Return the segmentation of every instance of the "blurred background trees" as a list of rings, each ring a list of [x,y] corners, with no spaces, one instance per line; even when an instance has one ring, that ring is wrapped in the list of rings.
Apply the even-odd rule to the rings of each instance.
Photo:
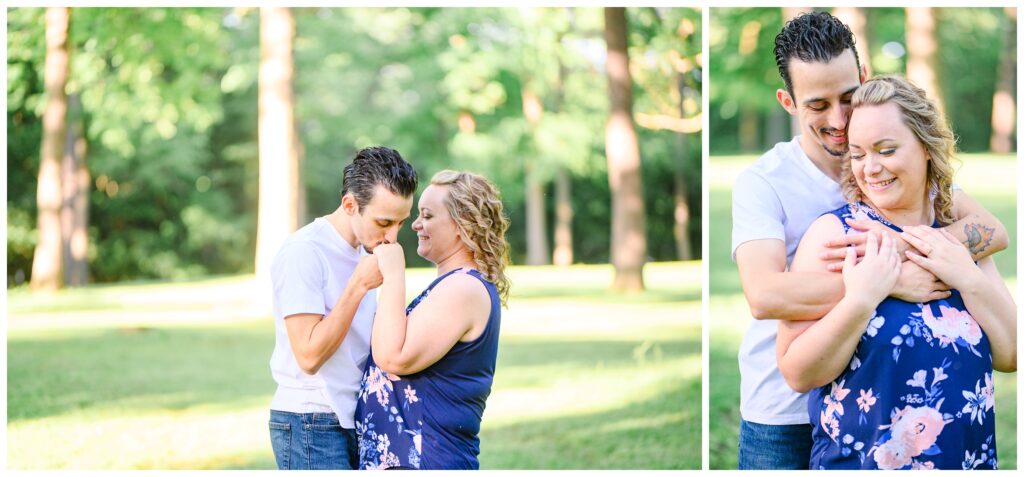
[[[868,66],[869,76],[896,73],[903,74],[937,98],[950,119],[961,149],[966,152],[1012,152],[1015,136],[1016,8],[869,8],[843,7],[827,9],[848,24],[855,33],[861,63]],[[775,100],[775,90],[782,86],[773,57],[774,38],[786,20],[799,13],[799,9],[755,9],[724,8],[713,10],[708,53],[713,57],[709,95],[710,154],[762,153],[776,143],[790,139],[794,133],[785,113]]]
[[[254,273],[257,262],[258,222],[279,233],[337,208],[342,169],[358,149],[375,144],[395,147],[416,167],[424,182],[441,169],[469,169],[486,175],[500,186],[513,224],[509,234],[515,264],[611,262],[612,240],[612,191],[605,151],[605,127],[610,111],[604,12],[596,8],[453,9],[74,8],[68,10],[66,96],[63,129],[44,127],[44,111],[61,102],[60,94],[47,90],[46,8],[16,8],[8,10],[8,288],[43,276],[32,267],[44,263],[33,255],[51,237],[58,237],[64,251],[60,283],[110,282],[133,279],[182,279],[211,274]],[[700,10],[687,8],[627,8],[623,13],[639,163],[645,243],[641,261],[700,258]],[[427,265],[414,252],[414,234],[407,228],[400,236],[411,266]],[[56,182],[39,164],[60,157]],[[274,214],[263,219],[261,206],[279,206]],[[61,225],[45,229],[56,211]]]

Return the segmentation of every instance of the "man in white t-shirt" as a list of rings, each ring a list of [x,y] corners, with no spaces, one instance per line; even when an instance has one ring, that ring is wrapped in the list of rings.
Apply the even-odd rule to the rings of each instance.
[[[826,12],[805,13],[786,24],[775,40],[775,57],[786,88],[777,90],[777,100],[788,113],[799,117],[800,133],[789,142],[779,143],[738,176],[733,191],[733,257],[739,269],[742,286],[754,319],[739,349],[739,363],[741,378],[741,426],[739,440],[739,469],[807,469],[810,458],[811,438],[806,396],[790,389],[777,368],[775,340],[778,320],[813,320],[825,315],[843,296],[844,288],[841,274],[788,272],[788,266],[804,232],[818,216],[846,204],[838,183],[841,161],[847,160],[846,126],[851,114],[850,98],[866,76],[866,69],[860,66],[850,28]],[[1006,229],[975,201],[957,188],[954,192],[954,214],[959,220],[945,228],[967,246],[976,260],[1007,247]],[[948,296],[948,287],[910,261],[904,261],[894,296],[908,301],[921,302]],[[847,245],[853,245],[862,256],[865,233],[833,239],[829,258],[836,259],[833,269],[838,271]],[[872,221],[849,221],[855,229],[888,233],[884,226]],[[895,234],[902,256],[908,246]]]
[[[270,367],[278,388],[272,400],[269,426],[273,450],[279,469],[357,469],[358,452],[353,420],[356,400],[364,367],[368,356],[371,326],[376,309],[375,289],[383,282],[372,251],[378,244],[395,242],[400,228],[409,217],[417,182],[416,171],[395,150],[382,147],[362,149],[344,170],[340,207],[330,214],[316,219],[290,236],[281,247],[271,266],[276,339]]]

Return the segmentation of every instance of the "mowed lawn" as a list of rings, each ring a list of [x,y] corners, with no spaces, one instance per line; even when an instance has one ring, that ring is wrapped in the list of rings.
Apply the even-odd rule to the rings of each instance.
[[[738,348],[751,318],[742,292],[737,269],[731,258],[731,209],[732,185],[737,174],[755,160],[755,156],[719,156],[710,158],[709,180],[710,196],[710,251],[709,255],[710,279],[709,287],[710,307],[709,391],[710,395],[710,469],[735,469],[737,464],[737,441],[740,418],[739,407],[739,374],[737,362]],[[995,256],[997,264],[1016,300],[1017,225],[1016,220],[1016,159],[1013,155],[966,154],[961,156],[962,164],[955,182],[998,217],[1010,232],[1010,247]],[[1017,422],[1016,409],[1016,374],[997,373],[995,377],[996,395],[996,437],[1000,468],[1016,469]]]
[[[275,469],[267,428],[268,406],[275,387],[267,365],[273,345],[273,327],[265,300],[250,275],[179,283],[147,283],[90,287],[47,297],[31,295],[21,289],[8,292],[8,467],[15,469]],[[653,263],[644,268],[648,291],[637,295],[616,295],[606,291],[612,275],[611,266],[512,267],[512,304],[504,312],[496,379],[483,420],[481,466],[490,469],[695,469],[700,467],[701,393],[700,262]],[[410,296],[433,279],[433,269],[413,269],[408,276]]]

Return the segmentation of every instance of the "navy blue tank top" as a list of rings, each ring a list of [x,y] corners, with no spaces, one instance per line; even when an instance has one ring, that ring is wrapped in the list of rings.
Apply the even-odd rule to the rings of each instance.
[[[479,469],[479,440],[478,435],[487,398],[490,394],[496,362],[501,313],[501,303],[496,286],[484,278],[477,270],[460,268],[438,277],[407,307],[406,314],[410,313],[441,281],[455,273],[467,274],[480,280],[486,288],[491,300],[491,308],[484,331],[478,338],[468,342],[459,342],[438,361],[420,372],[405,376],[395,376],[379,368],[370,353],[357,402],[355,421],[359,444],[360,469],[410,468],[415,469]]]

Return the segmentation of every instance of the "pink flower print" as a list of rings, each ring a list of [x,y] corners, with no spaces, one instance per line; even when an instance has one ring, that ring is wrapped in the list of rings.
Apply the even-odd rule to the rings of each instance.
[[[908,448],[914,457],[921,454],[925,450],[934,445],[945,424],[942,414],[934,408],[924,406],[909,410],[893,428],[893,439],[901,439],[908,443]]]
[[[850,393],[850,389],[844,388],[845,380],[838,383],[833,382],[829,396],[826,396],[824,400],[826,407],[825,413],[831,416],[835,413],[841,416],[845,413],[844,407],[841,401]]]
[[[873,394],[873,390],[869,388],[866,393],[863,389],[859,390],[860,396],[857,400],[858,407],[865,413],[869,412],[871,407],[876,403],[877,399]]]
[[[985,373],[985,386],[981,390],[980,394],[985,400],[985,411],[991,410],[994,405],[994,387],[991,373]]]
[[[904,442],[893,439],[875,449],[873,456],[876,463],[881,470],[892,470],[899,469],[911,463],[912,459]]]
[[[367,382],[367,392],[374,394],[378,402],[382,406],[387,406],[389,402],[389,391],[393,390],[393,385],[390,379],[388,379],[388,374],[376,366],[371,366]]]
[[[919,462],[915,460],[912,464],[912,470],[935,470],[934,463],[929,461],[927,462]]]
[[[406,399],[409,403],[415,403],[419,401],[418,397],[416,395],[416,391],[410,387],[405,387],[404,392]]]
[[[838,425],[839,425],[838,419],[832,414],[827,414],[823,411],[819,415],[820,424],[823,430],[834,442],[838,442],[839,429]]]
[[[901,468],[911,463],[915,457],[934,445],[945,424],[941,413],[934,409],[926,406],[917,408],[908,406],[898,412],[891,430],[891,439],[877,448],[874,454],[874,458],[880,469],[891,470]]]
[[[939,340],[941,346],[945,346],[954,342],[959,336],[960,332],[960,328],[957,318],[951,313],[947,313],[947,310],[958,311],[944,306],[940,306],[941,315],[937,317],[933,315],[930,306],[922,306],[922,318],[924,322],[929,328],[933,336]]]
[[[948,307],[939,306],[944,316],[950,313],[952,319],[958,324],[958,334],[970,345],[976,345],[980,342],[982,335],[982,331],[979,325],[967,311],[963,311]]]

